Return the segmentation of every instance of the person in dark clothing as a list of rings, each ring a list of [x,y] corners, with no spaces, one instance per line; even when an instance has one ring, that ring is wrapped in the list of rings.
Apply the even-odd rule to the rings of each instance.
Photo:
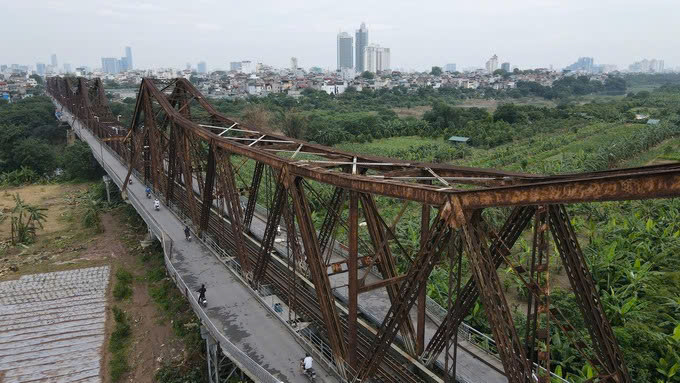
[[[186,225],[184,231],[186,239],[189,239],[190,237],[190,230],[188,226],[189,225]]]
[[[199,294],[199,302],[206,298],[205,297],[205,296],[207,289],[206,289],[204,284],[202,284],[201,289],[200,287],[197,291]]]

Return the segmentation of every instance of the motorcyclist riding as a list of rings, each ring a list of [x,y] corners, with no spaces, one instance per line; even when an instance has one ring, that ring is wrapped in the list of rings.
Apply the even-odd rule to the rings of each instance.
[[[160,208],[160,202],[157,198],[156,200],[155,198],[154,205],[155,210],[159,210]]]
[[[191,236],[191,233],[189,228],[188,225],[185,225],[184,231],[186,239],[189,240]]]
[[[147,186],[146,188],[146,192],[147,198],[150,198],[151,194],[151,188]]]

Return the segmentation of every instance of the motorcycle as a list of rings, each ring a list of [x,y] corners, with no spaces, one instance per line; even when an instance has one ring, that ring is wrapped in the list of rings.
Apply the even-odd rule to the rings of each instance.
[[[186,237],[187,242],[191,242],[191,235],[189,235],[187,236]]]
[[[316,373],[313,368],[312,368],[305,370],[304,367],[304,360],[305,359],[301,360],[300,367],[303,373],[311,383],[315,383],[316,377]]]
[[[205,308],[207,305],[207,299],[206,297],[202,297],[202,299],[199,294],[198,302],[201,306]]]

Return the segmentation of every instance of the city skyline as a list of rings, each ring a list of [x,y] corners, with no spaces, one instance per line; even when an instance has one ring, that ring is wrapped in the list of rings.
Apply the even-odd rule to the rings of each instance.
[[[61,61],[77,66],[99,67],[99,57],[108,57],[107,53],[127,45],[136,49],[135,68],[183,67],[185,62],[205,60],[215,69],[228,69],[230,61],[249,60],[286,68],[292,54],[307,66],[336,67],[336,47],[331,45],[339,30],[354,32],[363,19],[370,33],[370,41],[393,48],[392,68],[424,70],[455,60],[459,68],[484,67],[485,60],[494,53],[518,67],[566,67],[577,57],[588,56],[597,57],[599,62],[625,68],[634,62],[655,56],[665,60],[666,68],[675,68],[680,61],[680,53],[672,48],[679,28],[670,18],[679,7],[668,1],[650,0],[646,10],[657,15],[653,21],[637,17],[632,0],[624,0],[614,3],[608,0],[592,4],[584,0],[576,0],[568,4],[558,4],[553,0],[526,0],[510,4],[489,0],[476,4],[454,4],[438,2],[424,6],[401,1],[366,4],[362,2],[308,4],[294,0],[286,15],[302,11],[304,18],[274,18],[273,13],[251,4],[238,4],[236,13],[261,12],[263,17],[252,20],[224,22],[220,14],[235,12],[219,2],[203,1],[188,9],[179,1],[137,3],[127,0],[101,6],[78,0],[65,3],[14,2],[7,5],[7,27],[11,29],[29,12],[32,16],[25,34],[7,42],[4,51],[8,63],[33,64],[46,61],[46,56],[56,52]],[[237,38],[225,39],[220,36],[232,27],[243,32]],[[463,12],[467,16],[452,24],[446,17]],[[162,24],[168,28],[146,28],[144,23],[150,21],[153,25]],[[183,15],[181,22],[173,15]],[[418,23],[419,16],[427,21]],[[271,25],[278,25],[274,33]]]

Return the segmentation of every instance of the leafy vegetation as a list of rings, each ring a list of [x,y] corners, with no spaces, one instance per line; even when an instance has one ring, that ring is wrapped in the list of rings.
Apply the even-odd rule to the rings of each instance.
[[[47,217],[45,212],[47,208],[37,206],[28,204],[21,198],[19,194],[14,195],[15,206],[11,211],[9,216],[0,213],[0,223],[9,217],[11,226],[11,240],[12,244],[28,244],[34,241],[37,234],[37,229],[43,229],[43,223]]]
[[[122,268],[119,268],[116,273],[116,282],[114,286],[113,293],[115,299],[119,301],[132,297],[132,289],[133,275],[128,271]]]
[[[128,315],[122,310],[116,306],[112,306],[112,310],[114,317],[114,328],[109,341],[109,350],[112,356],[109,362],[109,371],[112,383],[118,382],[129,371],[130,367],[128,361],[128,351],[130,342],[131,328]]]

